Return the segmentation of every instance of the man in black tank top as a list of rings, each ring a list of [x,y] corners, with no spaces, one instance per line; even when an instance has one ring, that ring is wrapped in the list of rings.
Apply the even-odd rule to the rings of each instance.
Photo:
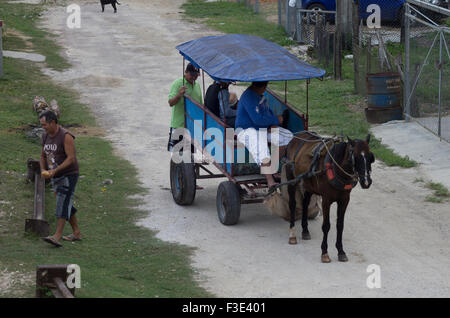
[[[43,240],[58,247],[62,247],[61,239],[68,241],[81,241],[81,235],[77,219],[75,215],[77,211],[73,205],[73,197],[79,174],[79,170],[74,142],[75,137],[68,131],[58,125],[55,113],[51,111],[45,111],[39,117],[41,125],[45,132],[42,137],[42,150],[40,162],[41,174],[45,179],[50,179],[56,196],[56,207],[57,227],[54,235],[43,238]],[[63,237],[63,231],[66,221],[69,221],[73,230],[73,234]]]

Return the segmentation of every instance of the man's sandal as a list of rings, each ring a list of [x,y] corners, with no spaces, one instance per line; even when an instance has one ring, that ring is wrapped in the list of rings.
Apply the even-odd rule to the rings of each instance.
[[[75,236],[76,235],[71,234],[67,236],[63,236],[62,239],[66,241],[72,241],[70,242],[78,241],[82,241],[82,239]]]
[[[41,239],[44,240],[44,241],[57,247],[62,247],[63,245],[59,242],[52,236],[47,236],[49,237],[45,237]]]

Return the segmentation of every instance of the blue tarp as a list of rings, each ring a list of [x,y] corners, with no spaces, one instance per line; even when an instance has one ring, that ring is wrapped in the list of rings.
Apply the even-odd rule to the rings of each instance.
[[[325,71],[300,60],[281,46],[256,36],[246,35],[232,35],[202,37],[182,44],[176,47],[185,58],[196,66],[202,69],[215,80],[252,82],[255,81],[274,81],[297,80],[315,78],[324,76]]]

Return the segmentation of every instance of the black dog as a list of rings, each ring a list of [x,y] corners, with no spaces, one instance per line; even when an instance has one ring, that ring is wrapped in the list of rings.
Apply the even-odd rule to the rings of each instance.
[[[114,13],[117,13],[116,3],[120,5],[120,3],[116,0],[100,0],[102,8],[102,12],[104,12],[104,8],[106,4],[111,4],[114,9]]]

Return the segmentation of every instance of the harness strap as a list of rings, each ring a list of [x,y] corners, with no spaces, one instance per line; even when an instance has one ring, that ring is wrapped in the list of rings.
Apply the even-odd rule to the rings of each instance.
[[[334,148],[334,144],[333,146],[327,154],[325,158],[324,165],[324,169],[325,169],[328,181],[333,187],[339,190],[350,190],[354,188],[357,184],[358,180],[356,179],[352,179],[351,183],[346,183],[339,178],[336,172],[336,166],[333,162],[333,160],[330,154]]]
[[[310,141],[318,137],[314,135],[310,135],[308,139],[308,137],[305,139],[301,139],[301,140],[297,147],[296,151],[292,160],[294,163],[296,158],[301,149],[307,141]],[[318,140],[320,140],[319,138]]]
[[[310,169],[309,170],[314,172],[317,171],[317,170],[319,166],[321,153],[325,146],[327,142],[328,142],[332,139],[328,139],[320,143],[314,148],[313,153],[313,158],[310,165]]]
[[[299,182],[304,178],[309,178],[317,175],[322,173],[322,171],[317,171],[317,169],[319,162],[318,158],[320,158],[320,154],[326,142],[328,142],[333,139],[327,139],[327,141],[323,141],[321,137],[317,135],[311,135],[306,139],[301,139],[301,141],[297,147],[296,151],[292,160],[289,160],[284,156],[281,161],[283,165],[288,165],[290,169],[292,169],[294,175],[294,179],[289,180],[285,182],[282,182],[270,188],[268,194],[274,193],[274,191],[282,186],[287,185],[297,184]],[[297,156],[301,149],[307,141],[315,140],[316,138],[319,143],[314,150],[314,157],[311,163],[309,171],[298,176],[295,176],[295,170],[294,172],[295,164],[295,160]]]
[[[284,165],[288,165],[293,169],[295,164],[295,160],[302,147],[304,146],[306,142],[310,141],[316,138],[320,138],[320,136],[315,135],[311,135],[308,137],[305,138],[307,139],[299,139],[301,140],[298,145],[292,160],[289,160],[287,157],[287,150],[286,148],[285,156],[281,159],[281,163]]]
[[[341,180],[338,176],[336,170],[336,165],[331,154],[335,146],[333,139],[329,139],[325,141],[321,140],[321,144],[316,146],[313,152],[314,154],[313,159],[311,163],[309,171],[294,177],[294,179],[289,180],[285,182],[280,183],[270,188],[268,194],[274,193],[273,192],[282,186],[296,184],[305,178],[310,178],[320,174],[325,173],[330,184],[335,188],[339,190],[350,190],[354,188],[357,184],[358,180],[353,178],[350,183],[346,183]],[[327,153],[324,162],[324,170],[317,171],[318,166],[320,162],[319,158],[322,150],[325,146],[327,149]],[[294,169],[295,159],[299,151],[305,142],[302,142],[300,146],[298,147],[295,155],[292,161],[289,161],[283,158],[282,163],[285,165],[289,165],[291,169]],[[329,141],[333,142],[332,148],[328,150],[328,146],[326,145]]]
[[[322,172],[318,171],[320,172],[314,172],[311,171],[304,173],[297,176],[293,179],[289,180],[285,182],[280,183],[269,188],[268,195],[272,193],[282,186],[289,185],[297,184],[299,182],[304,178],[310,178]]]

